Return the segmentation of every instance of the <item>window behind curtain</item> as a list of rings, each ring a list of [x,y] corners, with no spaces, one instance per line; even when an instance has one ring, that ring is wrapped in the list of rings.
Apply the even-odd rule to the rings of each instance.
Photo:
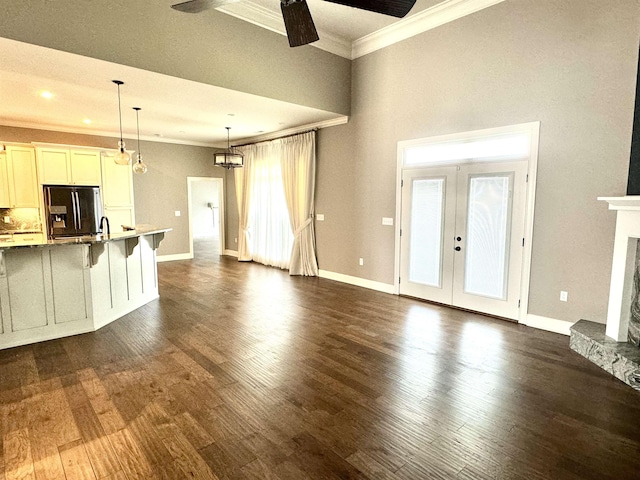
[[[249,209],[249,247],[254,261],[288,270],[294,238],[291,228],[282,179],[281,164],[277,149],[272,145],[258,145],[261,153],[253,158],[251,173],[252,177],[251,185],[252,191]]]

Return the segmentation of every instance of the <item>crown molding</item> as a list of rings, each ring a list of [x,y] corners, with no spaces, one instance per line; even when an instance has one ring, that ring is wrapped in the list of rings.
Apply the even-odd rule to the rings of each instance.
[[[261,27],[276,33],[286,36],[286,30],[281,16],[268,9],[247,0],[241,2],[228,4],[218,8],[219,11]],[[319,32],[320,40],[319,40],[310,45],[345,58],[351,59],[352,44],[347,40],[324,32]]]
[[[427,31],[502,2],[505,0],[446,0],[441,3],[397,22],[393,24],[354,41],[352,45],[351,59],[354,59]]]
[[[237,145],[267,141],[279,138],[285,136],[291,135],[315,129],[320,129],[344,124],[348,123],[349,117],[347,116],[341,116],[336,118],[322,121],[294,127],[276,132],[272,132],[267,134],[237,140],[233,143]]]
[[[54,125],[39,123],[13,121],[0,119],[0,126],[49,131],[54,132],[75,134],[104,137],[118,139],[120,138],[119,134],[113,132],[98,130],[91,130],[79,128],[65,127]],[[188,141],[166,137],[161,137],[141,135],[139,139],[152,142],[207,147],[216,147],[216,142],[206,142]],[[123,139],[135,142],[137,137],[133,134],[128,134],[124,133]]]

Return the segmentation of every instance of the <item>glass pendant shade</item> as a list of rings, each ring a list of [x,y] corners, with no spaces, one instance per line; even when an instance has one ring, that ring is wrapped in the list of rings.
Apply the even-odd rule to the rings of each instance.
[[[142,161],[142,156],[141,154],[137,154],[137,160],[135,164],[133,166],[133,172],[137,174],[143,174],[147,172],[147,168],[146,164]]]
[[[118,143],[119,147],[119,150],[114,157],[115,163],[119,165],[129,165],[131,162],[131,156],[125,149],[125,144],[123,140]]]
[[[214,165],[217,166],[223,167],[228,169],[242,167],[243,165],[244,156],[243,153],[231,147],[230,144],[229,135],[230,127],[224,127],[227,129],[228,145],[227,149],[223,151],[214,153]]]
[[[137,174],[143,174],[147,172],[147,167],[142,160],[142,156],[140,148],[140,139],[139,116],[139,111],[142,109],[139,107],[132,107],[136,112],[137,136],[137,144],[138,152],[136,156],[136,162],[133,167],[133,172]]]

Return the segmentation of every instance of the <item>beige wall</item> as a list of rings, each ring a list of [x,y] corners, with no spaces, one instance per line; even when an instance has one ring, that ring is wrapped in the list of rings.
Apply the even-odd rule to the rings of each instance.
[[[213,165],[213,152],[211,148],[141,141],[141,150],[149,171],[144,175],[134,175],[134,192],[137,223],[173,228],[173,231],[167,234],[158,251],[159,255],[185,254],[189,252],[188,230],[189,226],[187,188],[187,176],[208,177],[226,177],[227,171]],[[11,142],[41,142],[110,148],[117,147],[117,139],[112,138],[0,126],[0,141]],[[226,241],[229,249],[235,249],[233,241],[237,234],[237,209],[234,190],[229,196],[229,191],[234,189],[232,175],[227,175],[231,183],[225,178],[225,222],[228,226],[226,232]],[[135,148],[136,141],[132,139],[126,141],[131,148]],[[175,216],[176,209],[182,212],[180,217]]]
[[[350,61],[311,46],[289,48],[286,37],[214,10],[193,15],[176,12],[170,8],[171,0],[95,0],[89,1],[67,0],[2,0],[0,12],[0,36],[186,79],[342,114],[349,114]]]
[[[540,145],[529,313],[573,322],[581,318],[604,322],[606,314],[615,218],[596,197],[624,195],[631,139],[640,21],[640,3],[636,0],[538,0],[534,2],[509,0],[500,4],[353,61],[351,119],[347,125],[321,130],[318,137],[317,213],[325,213],[325,222],[316,222],[319,268],[390,284],[394,282],[394,228],[381,226],[381,217],[395,215],[397,141],[534,121],[541,121]],[[570,292],[567,304],[559,301],[560,289]],[[358,266],[358,257],[365,257],[365,266]]]

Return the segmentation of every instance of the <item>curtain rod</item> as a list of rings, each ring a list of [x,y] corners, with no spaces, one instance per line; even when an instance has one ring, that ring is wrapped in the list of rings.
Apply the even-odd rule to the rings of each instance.
[[[252,142],[243,144],[233,145],[231,145],[235,148],[236,147],[240,147],[258,144],[259,143],[265,143],[271,141],[273,141],[290,137],[316,131],[319,129],[317,128],[313,128],[308,130],[294,133],[277,137],[270,139],[257,142]]]

